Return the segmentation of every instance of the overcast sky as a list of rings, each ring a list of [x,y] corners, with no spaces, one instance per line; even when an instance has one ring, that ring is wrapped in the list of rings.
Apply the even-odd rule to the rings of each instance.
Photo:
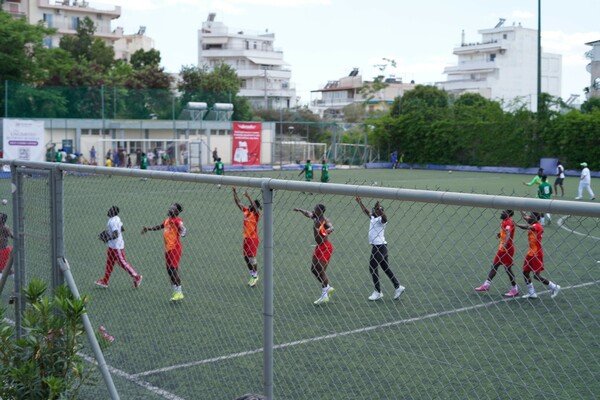
[[[457,57],[451,53],[460,43],[462,29],[468,42],[481,41],[477,30],[493,28],[501,17],[506,19],[506,25],[520,22],[526,28],[537,29],[537,0],[369,0],[91,0],[91,6],[103,4],[122,6],[122,16],[113,22],[113,27],[122,26],[127,34],[137,33],[139,26],[146,26],[146,34],[154,39],[156,48],[161,52],[162,64],[168,72],[179,72],[182,65],[197,65],[197,51],[198,31],[210,12],[216,12],[216,20],[233,29],[275,33],[275,47],[282,50],[292,72],[292,81],[303,104],[310,100],[310,91],[319,89],[329,80],[336,80],[347,75],[355,67],[359,68],[364,80],[370,80],[379,73],[374,65],[381,64],[383,57],[397,61],[397,69],[387,69],[385,74],[393,74],[407,81],[426,84],[446,80],[443,67],[457,64]],[[592,48],[584,43],[600,39],[600,0],[542,0],[542,51],[562,54],[562,97],[566,100],[570,94],[579,94],[583,100],[583,88],[590,84],[590,74],[585,70],[589,61],[583,54]]]

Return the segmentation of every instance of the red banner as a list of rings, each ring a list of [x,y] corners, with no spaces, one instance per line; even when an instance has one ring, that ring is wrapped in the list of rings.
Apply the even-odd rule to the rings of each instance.
[[[232,165],[260,165],[261,135],[262,127],[260,122],[234,122],[232,136],[233,140],[232,149]]]

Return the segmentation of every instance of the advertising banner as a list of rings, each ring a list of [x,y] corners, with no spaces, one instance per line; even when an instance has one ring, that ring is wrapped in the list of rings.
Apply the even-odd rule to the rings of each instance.
[[[233,137],[232,149],[233,153],[232,158],[232,164],[245,166],[260,165],[261,161],[260,157],[261,143],[261,135],[262,127],[260,122],[234,122],[233,124],[232,139]]]
[[[33,161],[45,161],[44,128],[44,121],[39,121],[12,119],[3,119],[3,159],[13,159]]]

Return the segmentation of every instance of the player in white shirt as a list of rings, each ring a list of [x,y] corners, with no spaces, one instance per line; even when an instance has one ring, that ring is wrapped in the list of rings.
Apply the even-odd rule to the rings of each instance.
[[[554,195],[558,195],[557,187],[560,187],[561,191],[561,197],[564,197],[564,187],[563,185],[565,176],[564,171],[564,166],[563,166],[561,161],[559,159],[557,162],[556,179],[554,185]]]
[[[132,266],[126,260],[124,252],[124,240],[122,234],[124,230],[122,222],[119,216],[119,208],[113,205],[108,211],[107,215],[109,219],[106,226],[106,230],[100,233],[99,239],[107,244],[107,254],[105,270],[105,274],[103,278],[96,281],[96,285],[106,288],[109,286],[109,280],[113,270],[114,264],[118,263],[133,279],[134,288],[138,288],[142,280],[142,275],[138,274]]]
[[[590,171],[586,162],[584,162],[579,165],[584,168],[582,168],[578,190],[578,195],[575,200],[580,200],[582,197],[584,187],[588,192],[590,196],[591,200],[595,200],[595,195],[591,188],[591,178]]]
[[[393,299],[396,300],[401,296],[405,289],[399,282],[389,266],[388,257],[387,243],[385,239],[385,229],[388,219],[381,204],[377,201],[372,211],[369,211],[362,202],[360,197],[355,198],[363,212],[370,218],[370,224],[368,236],[369,242],[372,246],[371,254],[369,262],[369,269],[374,285],[374,291],[368,299],[374,301],[381,299],[383,295],[381,290],[378,269],[379,265],[393,284],[395,289]]]

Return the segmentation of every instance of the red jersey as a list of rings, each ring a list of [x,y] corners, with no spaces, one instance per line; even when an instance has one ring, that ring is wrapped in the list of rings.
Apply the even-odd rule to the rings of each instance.
[[[242,209],[244,216],[244,239],[258,239],[258,231],[257,227],[260,216],[260,213],[255,213],[251,211],[246,207]]]
[[[544,232],[543,228],[539,222],[537,222],[532,225],[528,231],[528,235],[529,249],[526,256],[543,256],[542,241],[542,237]]]
[[[503,220],[501,224],[500,235],[500,243],[498,249],[500,251],[505,251],[510,252],[513,247],[513,242],[515,230],[514,222],[513,222],[512,218],[508,218]],[[504,243],[506,243],[506,248],[504,248]],[[507,239],[507,234],[508,236],[508,242]]]
[[[169,217],[163,221],[164,230],[163,233],[165,247],[167,251],[170,251],[181,247],[181,243],[180,238],[181,234],[181,230],[183,226],[183,222],[181,218],[177,217],[173,218]]]

